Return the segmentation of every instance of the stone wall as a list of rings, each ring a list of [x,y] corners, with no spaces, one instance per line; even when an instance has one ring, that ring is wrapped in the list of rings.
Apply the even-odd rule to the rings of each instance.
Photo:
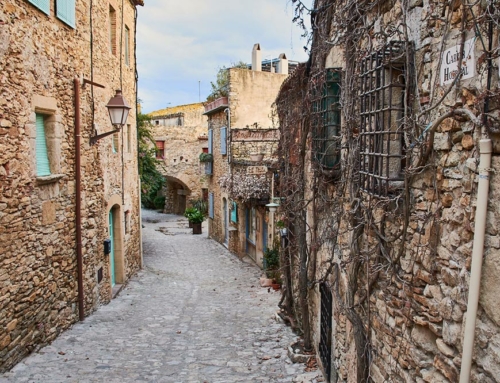
[[[78,319],[78,300],[75,225],[75,188],[74,99],[73,78],[91,78],[89,1],[77,1],[75,29],[55,17],[54,0],[48,16],[26,1],[17,2],[7,1],[0,4],[0,81],[2,85],[0,92],[0,295],[0,348],[0,370],[8,369],[34,349],[49,342]],[[94,134],[93,121],[98,134],[112,129],[105,106],[117,88],[122,88],[125,99],[133,106],[135,98],[135,63],[133,57],[134,5],[127,0],[124,4],[124,23],[130,30],[130,65],[126,66],[123,59],[123,72],[120,80],[120,49],[114,54],[110,53],[108,24],[109,2],[93,4],[93,80],[106,88],[93,87],[95,112],[92,117],[90,85],[81,86],[81,106],[82,236],[85,316],[110,300],[112,295],[109,258],[103,254],[103,240],[108,237],[108,212],[115,206],[116,233],[117,283],[124,283],[141,265],[139,207],[135,127],[135,107],[131,110],[127,125],[117,138],[118,152],[113,154],[111,147],[112,137],[106,137],[93,147],[89,146],[89,137]],[[36,113],[45,115],[46,134],[51,176],[37,178],[35,155]],[[112,0],[111,4],[121,16],[121,2]],[[97,277],[102,268],[103,279],[98,284]]]
[[[426,169],[414,176],[409,189],[408,226],[405,231],[402,203],[395,203],[383,212],[374,207],[371,213],[373,222],[365,223],[365,228],[357,243],[362,250],[376,249],[377,228],[384,227],[383,236],[394,240],[387,240],[386,249],[397,249],[404,237],[404,252],[394,268],[375,257],[378,251],[362,255],[381,268],[371,272],[378,278],[370,290],[368,302],[363,304],[361,318],[369,336],[372,360],[369,373],[373,382],[457,382],[460,371],[474,232],[478,171],[478,141],[482,136],[480,129],[467,118],[448,118],[437,127],[430,156],[426,158]],[[460,25],[464,16],[461,7],[445,8],[441,1],[412,2],[405,16],[416,49],[417,87],[413,110],[420,111],[443,97],[444,101],[430,113],[429,121],[434,121],[449,110],[449,105],[468,108],[476,114],[481,110],[486,83],[486,64],[478,59],[484,51],[479,39],[475,43],[475,77],[461,80],[456,86],[439,84],[439,64],[442,51],[460,43]],[[494,172],[491,177],[482,283],[476,330],[473,368],[470,382],[500,382],[500,326],[497,299],[500,283],[496,267],[500,245],[498,229],[499,213],[496,202],[500,185],[499,178]],[[338,288],[341,300],[334,298],[332,340],[332,381],[356,382],[357,357],[352,323],[347,319],[344,301],[348,284],[348,275],[342,272],[337,280],[332,274],[326,278],[334,292]],[[348,270],[352,258],[353,230],[348,215],[353,206],[345,206],[335,249],[324,247],[319,250],[316,265],[316,281],[322,278],[332,260],[343,270]],[[367,16],[372,22],[373,34],[389,30],[389,26],[402,25],[401,2],[386,3]],[[320,297],[317,284],[308,294],[315,347],[320,341]],[[332,47],[324,67],[345,67],[344,46]],[[332,218],[310,210],[308,216],[309,227],[321,227]],[[367,286],[366,275],[360,272],[357,299],[361,300]],[[449,30],[445,31],[437,14],[450,20]],[[472,8],[475,15],[483,14],[485,10],[479,2]],[[364,194],[361,203],[372,207],[374,199]],[[339,188],[332,181],[327,195],[335,195]],[[493,72],[493,89],[498,89],[498,69]],[[492,161],[493,170],[499,163],[498,152],[496,148]],[[465,40],[472,38],[474,33],[466,30]],[[495,149],[499,143],[495,135],[491,135]],[[380,42],[375,38],[369,42],[374,48]],[[308,178],[311,185],[314,173],[308,172]],[[352,181],[348,180],[346,190],[351,190]],[[496,104],[491,112],[499,113]],[[306,169],[315,169],[310,162]],[[405,236],[396,236],[403,230]]]
[[[280,87],[287,75],[265,72],[261,72],[238,68],[230,68],[229,73],[229,98],[230,124],[222,110],[209,115],[209,127],[214,130],[214,173],[209,182],[209,191],[214,193],[214,219],[209,221],[209,232],[211,237],[222,243],[224,242],[224,224],[223,203],[224,199],[230,204],[235,200],[238,211],[238,222],[230,224],[228,248],[242,258],[249,253],[256,263],[262,267],[264,226],[265,206],[257,206],[254,198],[242,198],[234,191],[220,186],[219,179],[224,178],[230,178],[232,174],[246,174],[248,166],[260,165],[268,166],[270,170],[275,165],[275,151],[278,143],[277,122],[274,116],[273,104]],[[246,212],[251,206],[256,206],[259,221],[256,233],[256,246],[247,246],[246,231]],[[220,156],[220,128],[230,126],[228,137],[228,156]],[[269,180],[259,193],[267,200],[269,198],[271,170],[266,174]],[[257,163],[250,160],[250,154],[263,153],[263,160]]]
[[[199,163],[199,154],[208,147],[207,138],[207,117],[203,115],[204,109],[202,102],[168,108],[150,113],[152,130],[155,140],[164,142],[164,154],[162,170],[167,179],[165,213],[183,214],[179,209],[179,204],[177,190],[181,190],[186,196],[187,202],[202,198],[202,189],[207,187],[207,181],[204,170],[204,164]],[[183,125],[173,125],[170,120],[181,121]]]

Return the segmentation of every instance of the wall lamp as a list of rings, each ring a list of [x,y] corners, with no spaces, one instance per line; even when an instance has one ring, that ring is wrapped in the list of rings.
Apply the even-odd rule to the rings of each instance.
[[[111,123],[115,128],[114,130],[90,137],[90,146],[94,145],[96,142],[102,138],[115,133],[119,131],[125,124],[128,117],[129,112],[131,108],[126,101],[123,96],[121,90],[116,90],[115,96],[111,98],[106,107],[108,110],[111,122]]]

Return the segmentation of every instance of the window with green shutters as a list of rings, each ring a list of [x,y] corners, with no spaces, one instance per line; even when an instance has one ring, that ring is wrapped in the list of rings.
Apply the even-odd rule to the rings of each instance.
[[[45,116],[37,113],[36,116],[36,176],[47,176],[51,174],[47,148],[45,128]]]
[[[315,82],[320,85],[313,90],[314,100],[312,104],[313,149],[316,160],[324,167],[329,168],[335,167],[340,162],[340,145],[341,139],[340,135],[341,115],[340,99],[341,91],[341,68],[329,68],[324,72],[316,76]]]
[[[30,3],[45,13],[45,14],[50,15],[50,0],[28,0],[29,4]]]
[[[56,0],[56,16],[62,21],[73,28],[75,28],[75,0]]]

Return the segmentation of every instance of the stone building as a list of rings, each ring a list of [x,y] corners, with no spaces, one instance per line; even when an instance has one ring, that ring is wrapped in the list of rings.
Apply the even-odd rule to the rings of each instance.
[[[142,0],[113,0],[96,2],[60,0],[8,0],[0,2],[0,206],[0,352],[0,370],[8,369],[33,350],[51,341],[72,324],[108,302],[123,283],[141,267],[140,216],[136,140],[136,88],[135,37],[136,5],[143,5]],[[125,99],[132,107],[124,127],[90,145],[92,137],[114,130],[106,106],[117,90],[121,89]],[[104,242],[108,239],[110,250],[105,252]]]
[[[270,202],[272,177],[276,168],[276,152],[278,140],[278,127],[274,118],[273,104],[281,85],[288,75],[289,63],[284,54],[277,60],[262,62],[260,45],[256,44],[253,49],[252,69],[230,68],[228,97],[223,97],[205,105],[205,113],[208,117],[208,151],[213,154],[213,163],[207,165],[209,196],[209,236],[228,247],[233,252],[241,256],[248,255],[262,268],[263,253],[269,245],[268,214],[265,205]],[[262,70],[267,65],[267,71]]]
[[[500,163],[498,111],[498,5],[493,2],[431,1],[376,1],[368,2],[315,0],[314,31],[309,63],[300,66],[282,87],[277,102],[280,125],[280,194],[283,200],[279,212],[290,233],[281,254],[285,298],[283,308],[304,330],[304,344],[315,348],[328,382],[500,382],[500,325],[498,268],[500,251],[498,194],[500,190],[500,179],[495,170]]]
[[[165,196],[166,196],[164,213],[183,214],[190,200],[207,199],[207,181],[204,170],[204,166],[200,165],[199,158],[200,153],[208,151],[208,141],[206,127],[207,117],[203,115],[204,108],[202,103],[195,103],[167,108],[149,113],[151,118],[152,132],[156,142],[157,150],[157,158],[163,161],[162,171],[166,177]]]

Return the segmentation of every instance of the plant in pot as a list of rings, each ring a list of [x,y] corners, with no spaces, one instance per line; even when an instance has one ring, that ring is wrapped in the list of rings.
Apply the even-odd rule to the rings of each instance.
[[[271,249],[267,248],[264,253],[264,267],[267,278],[273,279],[272,287],[276,290],[280,288],[281,282],[279,253],[279,250],[276,246]]]
[[[213,155],[210,153],[201,153],[199,156],[199,161],[202,162],[206,163],[207,162],[213,162]]]
[[[189,228],[192,228],[192,222],[190,217],[198,210],[194,207],[189,207],[187,208],[186,209],[184,215],[188,220],[189,224]]]
[[[205,217],[202,212],[200,212],[197,208],[196,211],[191,214],[189,219],[192,225],[193,230],[193,234],[202,234],[202,223],[205,219]]]

